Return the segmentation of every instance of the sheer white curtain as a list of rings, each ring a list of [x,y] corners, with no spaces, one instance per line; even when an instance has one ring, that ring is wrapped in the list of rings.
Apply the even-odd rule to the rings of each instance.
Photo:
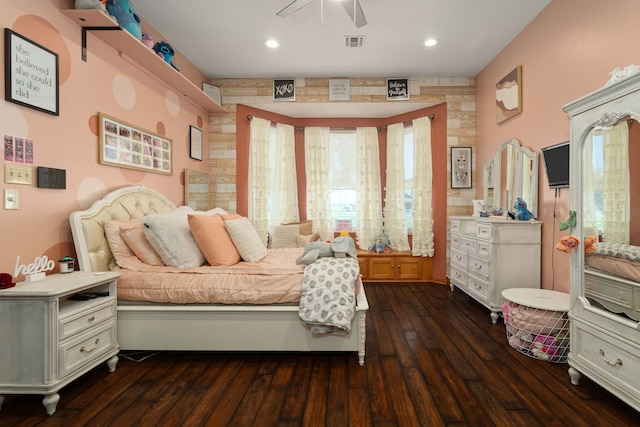
[[[597,219],[596,188],[595,184],[594,173],[583,173],[582,179],[583,195],[583,207],[582,218],[585,235],[598,235]],[[593,131],[589,137],[585,139],[582,149],[583,163],[583,167],[586,171],[592,171],[594,166],[593,159]]]
[[[608,242],[629,244],[630,198],[630,184],[628,154],[628,124],[625,120],[617,125],[605,128],[603,132],[604,178],[603,200],[604,204],[604,222],[603,239]]]
[[[434,240],[432,210],[432,165],[431,142],[431,120],[427,117],[413,120],[414,140],[414,195],[412,213],[413,220],[412,243],[412,254],[416,256],[434,256]]]
[[[249,166],[248,193],[248,217],[265,245],[267,244],[269,223],[268,217],[269,199],[269,185],[271,173],[269,162],[269,157],[270,121],[254,117],[251,121],[250,128]]]
[[[270,202],[269,222],[270,227],[280,224],[299,221],[297,181],[295,151],[295,139],[293,126],[279,123],[276,126],[276,136],[275,145],[272,150],[274,154],[274,158],[271,164],[278,166],[274,168],[272,175],[272,182],[270,194],[271,197]]]
[[[329,134],[330,132],[328,127],[305,127],[305,160],[307,195],[307,203],[308,209],[307,216],[313,223],[313,232],[319,233],[322,241],[333,239],[333,225],[331,217],[330,200],[329,175],[329,164],[330,160],[329,149]]]
[[[408,240],[405,206],[405,176],[404,153],[404,127],[402,123],[389,125],[387,128],[387,159],[386,182],[386,192],[384,212],[384,230],[389,238],[391,246],[398,251],[410,251]]]
[[[382,208],[379,159],[378,136],[377,128],[373,127],[356,128],[357,159],[355,163],[356,169],[356,233],[361,250],[366,248],[383,232],[382,219]]]

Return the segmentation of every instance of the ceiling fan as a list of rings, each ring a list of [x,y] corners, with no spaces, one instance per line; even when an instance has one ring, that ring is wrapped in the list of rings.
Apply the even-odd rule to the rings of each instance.
[[[359,0],[341,0],[336,0],[342,4],[345,10],[357,28],[359,28],[367,24],[366,18],[365,17]],[[282,17],[286,17],[292,14],[313,2],[315,0],[295,0],[276,14],[276,15]],[[321,0],[321,21],[323,17],[323,0]]]

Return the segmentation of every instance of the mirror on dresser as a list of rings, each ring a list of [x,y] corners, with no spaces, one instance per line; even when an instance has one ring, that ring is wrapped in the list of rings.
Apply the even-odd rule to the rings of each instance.
[[[525,147],[521,147],[520,142],[514,138],[509,138],[501,143],[497,149],[495,156],[484,167],[484,198],[486,210],[490,212],[498,208],[512,210],[516,198],[521,197],[527,204],[535,219],[537,215],[538,167],[538,157],[536,153]]]
[[[578,385],[582,374],[588,377],[636,409],[640,409],[640,302],[640,185],[640,75],[636,73],[608,83],[600,89],[574,101],[563,108],[571,120],[570,169],[570,209],[576,211],[576,228],[572,231],[580,242],[579,246],[571,252],[571,298],[569,372],[573,385]]]
[[[205,173],[189,169],[185,169],[184,173],[185,189],[184,198],[185,196],[185,205],[190,207],[196,210],[205,211],[209,209],[209,175]]]

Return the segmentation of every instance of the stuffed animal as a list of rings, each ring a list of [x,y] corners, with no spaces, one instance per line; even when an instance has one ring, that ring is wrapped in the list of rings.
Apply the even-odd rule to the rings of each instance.
[[[142,40],[142,33],[140,17],[136,13],[131,1],[127,0],[106,0],[106,6],[108,13],[114,16],[120,26],[134,36],[137,40]]]
[[[392,250],[389,240],[387,236],[383,234],[378,237],[368,248],[369,251],[375,250],[378,253],[382,253],[384,252],[386,247],[388,247]]]
[[[529,220],[533,218],[533,214],[527,209],[527,204],[522,198],[518,197],[514,203],[515,217],[516,220],[525,221]]]
[[[165,41],[155,43],[154,47],[154,51],[160,56],[170,65],[176,70],[179,71],[179,70],[172,62],[173,56],[174,58],[175,53],[174,49]]]
[[[155,45],[155,44],[154,40],[152,36],[146,33],[142,33],[142,37],[141,40],[144,45],[153,50]]]
[[[5,289],[13,287],[17,284],[13,282],[13,277],[11,274],[7,273],[0,273],[0,289]]]
[[[357,255],[354,241],[348,234],[336,237],[332,242],[309,242],[305,247],[302,255],[296,260],[296,264],[302,264],[309,265],[319,258],[326,257],[347,258],[345,257],[349,256],[357,259]]]
[[[75,0],[75,9],[98,9],[104,11],[102,12],[107,12],[106,5],[106,0]]]
[[[577,222],[576,221],[576,211],[570,209],[569,213],[569,217],[564,221],[560,222],[559,227],[558,227],[560,231],[563,231],[569,229],[571,233],[574,227],[576,227]]]
[[[583,242],[584,250],[585,254],[589,254],[594,252],[596,249],[596,244],[595,244],[598,240],[596,236],[589,236],[585,237]]]
[[[578,238],[572,235],[568,235],[570,236],[565,236],[561,238],[560,242],[556,243],[556,249],[568,253],[570,253],[574,248],[578,246],[580,242]]]

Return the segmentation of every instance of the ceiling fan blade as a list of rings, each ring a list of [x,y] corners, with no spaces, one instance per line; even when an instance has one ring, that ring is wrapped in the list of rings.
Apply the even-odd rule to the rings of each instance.
[[[364,13],[360,4],[359,0],[355,0],[355,20],[354,17],[354,3],[350,0],[342,0],[341,2],[344,8],[358,29],[359,28],[367,24],[366,17],[365,19]]]
[[[310,4],[314,0],[294,0],[294,1],[277,13],[275,15],[282,17],[286,17],[294,13],[300,9]]]

